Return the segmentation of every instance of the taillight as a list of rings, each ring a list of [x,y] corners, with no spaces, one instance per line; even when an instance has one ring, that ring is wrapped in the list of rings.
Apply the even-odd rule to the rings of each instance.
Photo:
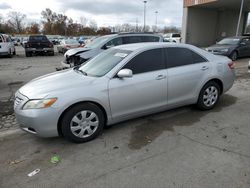
[[[234,62],[230,62],[229,64],[228,62],[228,65],[230,69],[234,69],[235,67],[235,63]]]
[[[72,46],[67,45],[64,47],[69,48]]]

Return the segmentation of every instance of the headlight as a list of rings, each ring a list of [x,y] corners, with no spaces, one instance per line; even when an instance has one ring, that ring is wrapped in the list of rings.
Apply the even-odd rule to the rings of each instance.
[[[220,49],[222,50],[218,50],[221,52],[228,52],[229,49]]]
[[[24,104],[26,105],[23,106],[23,110],[30,109],[36,109],[47,108],[51,106],[56,102],[57,98],[53,98],[49,99],[45,99],[35,100],[31,100]]]

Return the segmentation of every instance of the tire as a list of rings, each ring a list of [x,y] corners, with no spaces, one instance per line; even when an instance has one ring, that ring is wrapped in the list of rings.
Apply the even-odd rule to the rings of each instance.
[[[230,59],[233,61],[236,61],[238,59],[238,55],[237,51],[233,51],[230,55]]]
[[[10,48],[8,55],[9,58],[12,58],[12,53]]]
[[[14,50],[13,55],[16,55],[16,50]]]
[[[97,106],[91,103],[81,103],[83,104],[78,104],[74,106],[68,111],[65,113],[62,119],[61,123],[61,127],[62,135],[68,140],[72,142],[79,143],[87,142],[88,141],[92,140],[98,136],[102,131],[105,123],[105,120],[104,115],[101,109]]]
[[[26,57],[31,57],[31,53],[29,52],[25,52]]]
[[[202,87],[204,88],[201,89],[197,103],[197,107],[201,110],[205,111],[206,110],[210,110],[214,108],[218,102],[218,101],[220,97],[221,89],[219,85],[215,82],[213,81],[211,81],[209,82]]]

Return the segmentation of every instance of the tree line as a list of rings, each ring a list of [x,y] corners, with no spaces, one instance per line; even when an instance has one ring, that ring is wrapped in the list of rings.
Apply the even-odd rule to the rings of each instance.
[[[95,20],[88,20],[82,16],[80,19],[80,23],[75,22],[72,18],[69,17],[64,14],[57,13],[52,11],[51,9],[47,8],[41,12],[41,23],[36,22],[26,23],[26,15],[19,12],[15,12],[13,11],[8,13],[8,19],[4,20],[0,14],[0,33],[15,34],[37,34],[42,33],[48,35],[62,35],[69,36],[92,35],[104,35],[109,34],[112,32],[136,32],[151,31],[164,33],[171,32],[180,32],[180,29],[176,27],[170,27],[158,28],[155,26],[149,27],[151,26],[146,26],[145,29],[137,24],[133,25],[128,23],[118,24],[112,27],[111,26],[107,27],[98,27]]]

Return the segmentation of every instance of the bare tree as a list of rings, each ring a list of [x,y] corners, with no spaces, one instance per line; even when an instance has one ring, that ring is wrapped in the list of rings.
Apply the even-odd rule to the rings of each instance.
[[[14,12],[9,12],[8,15],[9,19],[8,22],[10,26],[14,28],[17,33],[21,33],[24,27],[23,22],[26,17],[26,15],[19,12],[12,11]]]
[[[95,32],[98,28],[97,23],[95,20],[90,20],[88,24],[90,28],[94,30]]]
[[[82,16],[81,18],[80,16],[80,24],[84,27],[86,27],[88,21],[87,18],[86,18]]]

